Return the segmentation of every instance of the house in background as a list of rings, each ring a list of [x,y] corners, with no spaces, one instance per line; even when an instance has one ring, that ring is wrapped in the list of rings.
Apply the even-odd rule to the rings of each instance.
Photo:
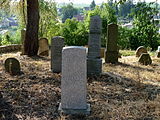
[[[77,21],[83,21],[84,19],[84,15],[82,15],[78,14],[80,15],[75,15],[74,18],[76,18]]]

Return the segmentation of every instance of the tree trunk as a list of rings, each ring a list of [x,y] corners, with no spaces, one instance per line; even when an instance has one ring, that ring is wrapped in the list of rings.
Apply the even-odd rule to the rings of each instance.
[[[38,0],[27,0],[27,20],[26,31],[26,35],[24,43],[24,54],[28,55],[29,56],[33,56],[37,55],[38,51],[38,37],[39,21],[39,5]]]

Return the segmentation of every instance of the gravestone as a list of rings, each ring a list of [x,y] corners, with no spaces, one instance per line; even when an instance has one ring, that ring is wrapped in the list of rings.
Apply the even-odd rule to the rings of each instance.
[[[147,49],[143,46],[141,46],[137,48],[136,53],[136,57],[140,57],[142,53],[147,53]]]
[[[101,36],[102,22],[100,16],[96,15],[97,16],[93,16],[91,17],[90,28],[89,38],[88,47],[87,63],[87,74],[88,76],[95,75],[100,75],[100,74],[102,71],[102,66],[101,51]]]
[[[19,61],[15,58],[7,58],[4,63],[5,71],[8,72],[12,75],[16,75],[20,74],[20,72],[21,70]]]
[[[22,29],[21,32],[21,44],[22,42],[21,51],[22,53],[20,54],[24,55],[24,44],[26,33],[26,29]]]
[[[38,55],[43,56],[48,56],[49,54],[49,48],[48,39],[46,38],[40,38],[39,40],[39,44]]]
[[[158,46],[157,55],[158,58],[160,58],[160,46]]]
[[[86,59],[86,49],[83,47],[73,46],[69,46],[71,47],[64,47],[62,51],[62,69],[61,88],[61,103],[59,107],[59,110],[64,113],[69,114],[89,114],[90,112],[90,107],[87,103],[86,94],[87,96],[87,88],[86,90],[87,84],[87,79],[86,72],[87,74]]]
[[[59,36],[55,36],[57,37],[53,37],[51,43],[51,68],[52,72],[56,73],[60,73],[61,71],[62,57],[62,49],[64,46],[64,38]]]
[[[108,25],[107,40],[106,46],[105,59],[105,63],[117,63],[118,61],[118,56],[119,52],[118,51],[117,41],[118,37],[118,25],[116,24],[110,24]]]
[[[152,62],[150,55],[147,53],[142,53],[140,57],[139,58],[138,62],[143,65],[150,65]]]

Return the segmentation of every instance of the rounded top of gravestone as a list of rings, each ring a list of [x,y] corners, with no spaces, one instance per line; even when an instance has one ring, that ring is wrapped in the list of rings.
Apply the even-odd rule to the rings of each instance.
[[[15,58],[7,58],[4,63],[4,65],[6,72],[8,72],[12,75],[16,75],[20,74],[20,70],[21,72],[20,68],[21,70],[20,65],[20,64],[18,60]]]
[[[114,23],[110,23],[110,24],[107,25],[110,26],[116,26],[117,28],[118,25]]]
[[[82,49],[86,50],[86,48],[81,46],[66,46],[68,47],[63,47],[63,50],[70,49]]]
[[[147,53],[147,49],[143,46],[141,46],[137,48],[136,53],[136,57],[140,57],[142,53]]]
[[[60,36],[56,36],[51,39],[64,39],[64,37]]]

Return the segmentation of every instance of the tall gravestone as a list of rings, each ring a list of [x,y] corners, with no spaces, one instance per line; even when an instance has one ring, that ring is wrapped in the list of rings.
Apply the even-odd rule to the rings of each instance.
[[[118,48],[117,44],[118,34],[118,25],[116,24],[110,24],[108,25],[107,40],[106,46],[105,59],[105,63],[117,63],[118,61]]]
[[[96,16],[92,16],[91,18],[90,27],[89,40],[88,45],[88,49],[87,64],[87,74],[88,76],[95,75],[99,75],[102,71],[102,66],[101,51],[101,33],[102,23],[101,19],[97,14]]]
[[[22,29],[21,32],[21,44],[22,42],[21,50],[22,54],[21,52],[22,56],[24,53],[24,42],[26,34],[26,29]]]
[[[86,49],[83,47],[71,46],[69,47],[64,47],[62,51],[62,69],[61,88],[61,103],[59,107],[59,110],[64,113],[69,114],[89,114],[90,112],[90,107],[87,103],[86,97],[87,93],[87,88],[86,90],[87,83],[87,79],[86,72],[87,74],[86,59]]]
[[[52,72],[56,73],[60,73],[61,71],[62,57],[62,49],[64,46],[64,38],[59,36],[55,36],[57,37],[53,37],[51,43],[51,68]]]

